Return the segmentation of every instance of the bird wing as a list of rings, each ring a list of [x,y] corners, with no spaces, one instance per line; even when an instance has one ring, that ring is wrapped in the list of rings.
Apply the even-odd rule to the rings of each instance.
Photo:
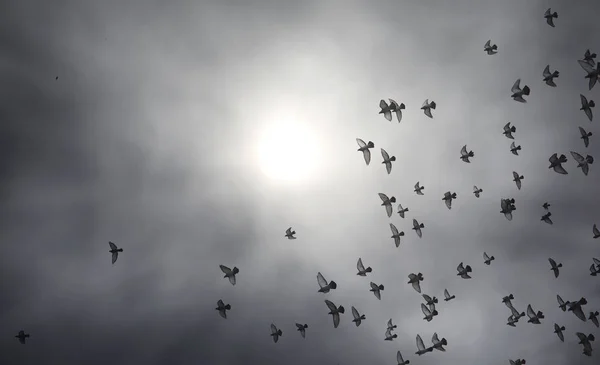
[[[594,69],[594,65],[590,64],[588,61],[582,60],[578,60],[579,65],[589,74],[593,73],[595,71]]]
[[[423,103],[421,108],[429,107],[429,102],[427,98]]]
[[[236,283],[236,276],[234,275],[232,275],[228,277],[229,280],[232,285],[235,285]]]
[[[600,235],[600,230],[598,229],[596,224],[594,224],[593,227],[593,231],[594,235]],[[599,264],[600,266],[600,263]]]
[[[229,275],[232,273],[231,269],[223,265],[219,265],[219,266],[221,270],[224,274]]]
[[[336,312],[337,310],[337,308],[334,303],[328,300],[323,301],[325,302],[327,306],[330,310],[332,312]]]
[[[328,284],[328,283],[321,273],[319,271],[317,275],[317,280],[320,287],[323,288],[327,286]]]
[[[588,101],[586,97],[582,94],[580,94],[580,98],[583,109],[584,108],[588,107]]]
[[[118,248],[113,242],[109,241],[109,245],[112,251],[113,250],[117,250]]]
[[[468,156],[468,151],[467,153],[466,145],[465,145],[461,148],[460,152],[462,156]]]
[[[387,151],[382,148],[381,149],[381,153],[384,160],[384,161],[388,161],[389,159],[389,153],[388,155]]]
[[[443,200],[445,201],[445,205],[446,205],[448,209],[451,209],[452,204],[452,200],[450,199],[445,199],[447,200]]]
[[[483,254],[483,257],[486,262],[487,261],[489,260],[489,257],[485,251]]]
[[[385,205],[386,211],[388,217],[391,217],[393,213],[393,208],[391,204],[392,203],[389,203]]]
[[[426,294],[422,294],[422,296],[425,300],[427,303],[431,303],[432,302],[432,298],[428,295]]]
[[[511,92],[516,93],[521,91],[520,84],[520,79],[517,79],[511,88]]]
[[[448,291],[446,290],[448,289],[444,289],[444,295],[446,299],[450,298],[451,297]]]
[[[457,267],[457,271],[461,272],[465,271],[462,261]]]
[[[379,105],[382,110],[383,111],[389,109],[389,107],[385,100],[381,99]]]
[[[419,334],[416,337],[416,341],[417,347],[419,351],[424,351],[425,349],[425,347],[422,339]]]
[[[585,163],[585,158],[580,154],[576,152],[572,151],[570,151],[570,153],[575,160],[580,164]]]
[[[433,118],[432,113],[430,108],[426,108],[425,110],[424,108],[424,114],[430,118]]]
[[[439,343],[440,341],[438,337],[437,333],[434,333],[432,337],[432,342],[434,345]]]
[[[404,364],[404,360],[402,356],[400,351],[397,351],[397,362],[399,365]]]
[[[118,257],[118,252],[113,252],[112,255],[112,264],[113,264],[117,261]]]
[[[357,262],[357,268],[359,272],[364,272],[365,270],[364,266],[362,262],[362,260],[360,257]]]
[[[357,142],[360,148],[363,148],[367,146],[367,145],[362,139],[358,138],[356,138],[356,142]]]
[[[378,193],[378,195],[382,201],[384,203],[390,202],[389,201],[389,199],[387,195],[383,193]]]
[[[585,322],[587,319],[580,305],[577,305],[573,307],[572,311],[575,316],[581,320]]]
[[[590,107],[588,107],[584,109],[584,111],[589,120],[592,121],[593,119],[593,113]]]
[[[340,320],[340,316],[338,312],[336,312],[331,316],[333,316],[333,320],[334,328],[337,328],[339,326]]]
[[[217,303],[218,307],[220,308],[225,306],[224,302],[220,299],[219,299]]]
[[[565,175],[569,173],[564,169],[565,168],[561,165],[557,165],[553,167],[553,170],[558,173],[561,174]]]
[[[551,76],[551,74],[549,69],[549,65],[547,65],[544,70],[543,73],[544,78]]]
[[[483,47],[487,48],[491,47],[491,40],[488,40],[485,44],[485,46]]]
[[[421,293],[421,290],[419,281],[416,281],[412,283],[412,285],[413,289],[419,293]]]
[[[554,259],[550,258],[548,258],[548,260],[552,268],[553,269],[557,268],[557,265]]]
[[[219,311],[218,309],[219,314],[222,318],[227,319],[227,317],[226,310],[223,308],[219,308]]]
[[[360,315],[356,308],[353,305],[351,308],[352,314],[355,320],[356,319],[360,319]]]
[[[544,18],[545,17],[551,16],[551,8],[548,8],[544,14]]]
[[[396,236],[400,233],[399,232],[396,226],[392,223],[390,223],[390,228],[392,232],[393,235]]]
[[[536,315],[531,306],[532,305],[528,305],[527,308],[527,312],[526,312],[529,318],[535,318],[536,316]]]
[[[371,157],[371,153],[369,149],[367,148],[362,151],[363,155],[366,165],[369,165],[370,163]]]
[[[587,131],[581,127],[578,127],[580,132],[580,135],[583,137],[587,137]]]

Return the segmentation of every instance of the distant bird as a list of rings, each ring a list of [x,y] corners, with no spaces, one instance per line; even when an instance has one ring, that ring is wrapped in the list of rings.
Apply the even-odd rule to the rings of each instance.
[[[516,359],[518,360],[509,360],[510,364],[511,365],[522,365],[526,364],[526,360],[520,359]]]
[[[589,170],[589,165],[593,164],[594,160],[593,156],[588,155],[587,154],[585,158],[580,154],[576,152],[572,151],[570,152],[572,156],[578,164],[577,167],[582,169],[582,171],[587,177]]]
[[[438,303],[438,299],[434,296],[435,297],[432,297],[426,294],[422,294],[423,299],[425,300],[427,305],[436,304]]]
[[[562,153],[560,157],[557,157],[557,153],[554,153],[549,159],[550,164],[549,168],[553,168],[555,172],[565,175],[569,173],[563,168],[562,164],[567,162],[567,157],[563,154]]]
[[[383,114],[385,118],[389,121],[393,120],[392,119],[392,113],[394,110],[394,104],[388,105],[385,100],[381,99],[379,105],[381,109],[379,113],[379,114]],[[391,103],[391,99],[388,99],[390,102]]]
[[[541,221],[542,221],[552,226],[553,222],[550,217],[551,217],[552,213],[550,212],[548,212],[541,217]]]
[[[237,284],[236,283],[236,273],[237,275],[239,273],[239,269],[235,266],[232,270],[228,267],[223,265],[219,265],[221,271],[225,274],[224,278],[228,278],[229,282],[233,285]]]
[[[277,343],[280,336],[281,338],[282,334],[282,331],[279,329],[273,324],[270,325],[271,331],[271,335],[273,338],[274,343]]]
[[[580,138],[583,139],[585,147],[587,148],[589,145],[589,136],[590,138],[593,134],[592,132],[588,132],[584,129],[581,127],[579,127],[579,129],[581,136]]]
[[[421,307],[422,311],[425,316],[423,319],[429,322],[432,320],[435,315],[437,315],[437,311],[432,312],[425,304],[421,303]]]
[[[525,312],[521,312],[519,313],[517,309],[516,309],[512,306],[511,305],[510,309],[515,322],[515,323],[519,321],[520,318],[525,316]]]
[[[389,175],[391,172],[392,166],[392,162],[396,161],[396,157],[395,156],[391,156],[391,158],[388,153],[382,148],[381,147],[381,152],[383,159],[382,165],[383,164],[385,164],[386,170]]]
[[[421,292],[420,282],[424,280],[423,274],[421,273],[416,274],[412,273],[408,275],[409,280],[408,283],[412,285],[413,289],[420,294]]]
[[[521,189],[522,184],[521,180],[525,179],[523,175],[519,175],[517,172],[513,171],[513,181],[514,181],[516,185],[519,190]]]
[[[547,202],[545,202],[542,206],[547,212],[548,210],[551,205]]]
[[[565,302],[560,295],[557,295],[557,299],[559,306],[559,307],[564,313],[567,309],[567,305],[568,307],[571,303],[568,301]]]
[[[337,306],[332,302],[328,300],[325,300],[325,302],[330,311],[331,312],[327,313],[332,315],[333,319],[334,328],[337,328],[339,324],[340,320],[340,314],[343,314],[345,311],[344,307],[340,305],[339,307],[335,307]]]
[[[433,351],[433,347],[426,348],[420,335],[417,335],[416,338],[416,342],[418,350],[416,353],[419,356],[424,354],[428,352],[432,352]]]
[[[506,137],[510,139],[514,139],[513,135],[511,134],[516,132],[516,127],[513,126],[512,127],[510,122],[508,122],[503,128],[503,133]]]
[[[435,349],[444,352],[446,351],[444,347],[442,347],[447,345],[447,341],[445,338],[439,339],[437,333],[434,333],[432,337],[432,342],[434,350]]]
[[[554,81],[554,78],[558,78],[559,76],[559,71],[556,71],[550,72],[549,65],[547,65],[544,70],[543,73],[543,80],[548,86],[555,87],[557,86]]]
[[[507,325],[511,326],[512,327],[516,327],[516,323],[519,321],[515,319],[512,314],[508,317],[507,321]]]
[[[390,341],[398,337],[397,334],[392,334],[391,330],[389,329],[387,329],[385,333],[385,340]]]
[[[483,189],[478,188],[477,186],[473,186],[473,192],[476,198],[479,198],[481,193],[483,192]]]
[[[580,109],[581,110],[583,110],[586,115],[591,122],[593,119],[593,113],[591,109],[595,107],[595,103],[593,99],[588,101],[586,97],[584,95],[580,94],[581,104],[582,105]]]
[[[290,227],[286,230],[285,237],[286,237],[291,240],[292,240],[297,238],[294,236],[296,233],[294,230],[293,232],[291,227]]]
[[[353,306],[351,308],[352,314],[354,319],[351,321],[355,323],[356,327],[361,326],[359,325],[363,322],[361,321],[366,319],[366,317],[364,314],[362,315],[361,316],[357,309]]]
[[[415,191],[417,195],[424,195],[422,191],[423,191],[425,187],[424,186],[420,186],[420,182],[417,182],[414,186],[414,193]]]
[[[517,79],[513,85],[511,89],[512,94],[511,96],[514,100],[522,103],[526,103],[527,101],[522,97],[530,95],[530,89],[526,84],[521,90],[520,83],[521,79]]]
[[[117,262],[119,252],[123,252],[123,250],[122,248],[118,248],[114,243],[109,241],[110,250],[109,251],[112,255],[112,264],[115,264],[116,260]]]
[[[419,223],[416,219],[413,219],[413,228],[411,229],[415,230],[416,233],[419,238],[422,238],[422,229],[425,227],[423,223]]]
[[[598,229],[596,224],[594,224],[592,228],[593,230],[593,238],[595,239],[600,238],[600,230]]]
[[[455,299],[455,295],[450,295],[447,289],[444,289],[444,295],[445,299],[444,300],[448,302],[449,301]]]
[[[517,156],[520,154],[517,152],[521,150],[521,145],[517,146],[516,146],[515,142],[512,142],[510,146],[510,149],[511,153]]]
[[[559,339],[563,342],[564,342],[564,336],[563,332],[565,329],[565,327],[563,326],[559,326],[559,325],[555,323],[554,326],[554,333],[556,333]]]
[[[546,19],[547,24],[551,26],[551,27],[555,27],[553,20],[553,19],[558,18],[558,14],[557,12],[553,12],[552,13],[551,8],[548,8],[544,14],[544,18]]]
[[[373,292],[375,296],[378,300],[381,300],[381,291],[385,290],[384,289],[384,285],[379,285],[373,282],[370,282],[370,287],[371,289],[369,291]]]
[[[405,361],[402,356],[400,351],[397,351],[397,364],[400,365],[408,365],[410,364],[410,360],[407,360]]]
[[[591,53],[589,49],[587,49],[584,55],[583,61],[587,62],[589,64],[593,67],[595,65],[595,61],[593,60],[597,57],[596,53]]]
[[[490,265],[491,263],[491,261],[495,260],[495,257],[493,256],[490,257],[485,251],[483,254],[484,262],[486,265]]]
[[[387,329],[394,330],[394,329],[398,327],[397,326],[393,324],[391,317],[387,323]]]
[[[217,308],[214,309],[218,310],[219,314],[222,318],[226,319],[227,317],[226,311],[231,309],[231,308],[230,304],[224,304],[224,303],[220,298],[217,303]]]
[[[600,312],[596,311],[592,312],[590,312],[588,319],[590,319],[592,322],[596,327],[600,327],[600,323],[599,322],[598,317],[600,314]]]
[[[470,163],[469,157],[474,157],[474,153],[471,149],[471,151],[467,151],[467,146],[465,145],[461,148],[460,152],[461,156],[460,157],[461,160],[467,163]]]
[[[433,118],[432,113],[432,109],[434,110],[436,109],[436,105],[435,101],[432,100],[430,103],[428,99],[426,99],[423,104],[421,108],[424,112],[424,114],[430,118]]]
[[[390,223],[390,227],[393,235],[390,237],[394,239],[394,242],[397,248],[401,243],[401,237],[404,236],[404,232],[399,232],[396,226],[392,223]]]
[[[587,74],[584,78],[590,79],[589,80],[589,90],[592,90],[598,79],[600,72],[600,63],[599,61],[596,65],[592,62],[590,62],[582,60],[578,60],[579,65],[585,70]]]
[[[512,217],[512,213],[514,206],[514,199],[501,199],[501,210],[500,212],[504,214],[505,218],[510,221],[512,220],[513,216]]]
[[[403,207],[400,203],[398,206],[398,214],[399,214],[401,218],[405,218],[405,213],[409,211],[409,209],[407,208],[403,208]]]
[[[362,276],[366,276],[367,274],[372,272],[372,268],[370,267],[365,268],[362,262],[362,260],[360,257],[357,262],[357,269],[358,271],[357,275]]]
[[[58,80],[60,78],[57,76],[56,75],[55,80]]]
[[[578,344],[582,344],[583,346],[583,353],[587,356],[591,356],[592,350],[591,341],[592,343],[595,339],[595,338],[593,334],[586,335],[580,332],[577,332],[576,335],[579,339],[580,340]]]
[[[590,271],[590,275],[593,276],[597,276],[599,273],[600,275],[600,263],[598,264],[592,263],[589,269]]]
[[[452,206],[452,202],[454,198],[455,200],[457,196],[456,192],[451,193],[450,191],[446,191],[448,192],[444,193],[444,197],[442,199],[445,203],[448,209],[450,210]]]
[[[457,270],[458,271],[457,275],[464,279],[469,279],[472,277],[468,274],[472,272],[472,268],[468,265],[465,267],[462,262],[458,265]]]
[[[356,138],[357,144],[358,142],[359,147],[358,151],[362,152],[365,161],[367,166],[370,164],[371,156],[370,148],[374,148],[374,143],[370,141],[366,143],[361,139],[360,138]]]
[[[568,311],[570,311],[578,318],[584,322],[588,321],[587,320],[583,310],[583,306],[588,304],[586,298],[582,297],[581,299],[575,302],[573,302],[569,303],[568,307]]]
[[[551,258],[548,259],[548,260],[551,266],[551,271],[553,271],[555,278],[558,278],[559,274],[559,268],[563,267],[562,266],[562,263],[558,263],[558,265],[555,260]]]
[[[401,122],[402,118],[402,110],[406,109],[405,108],[405,104],[403,103],[398,104],[397,102],[392,99],[388,99],[390,102],[391,111],[395,113],[399,124]]]
[[[491,44],[491,40],[488,40],[484,46],[484,51],[487,52],[488,55],[493,55],[497,53],[497,48],[498,48],[496,44],[492,45]]]
[[[512,308],[512,304],[511,300],[514,300],[514,296],[513,294],[509,294],[508,296],[503,297],[502,301],[509,309]]]
[[[317,292],[324,293],[328,293],[331,291],[329,290],[334,290],[338,287],[335,281],[328,282],[320,272],[318,272],[317,277],[318,284],[321,288]]]
[[[302,337],[305,338],[306,330],[308,327],[308,325],[306,324],[295,323],[296,327],[297,327],[297,331],[299,331]]]
[[[540,319],[541,319],[545,318],[543,312],[539,311],[535,312],[532,308],[531,305],[528,305],[527,310],[527,314],[529,318],[528,323],[537,324],[541,324]]]
[[[29,338],[30,336],[30,334],[27,334],[22,330],[21,329],[15,337],[19,339],[19,341],[21,344],[25,344],[26,342],[26,338]]]
[[[382,202],[381,206],[384,206],[388,217],[391,217],[393,212],[393,208],[392,204],[396,202],[396,199],[393,195],[390,199],[386,194],[380,193],[378,193],[379,196]]]

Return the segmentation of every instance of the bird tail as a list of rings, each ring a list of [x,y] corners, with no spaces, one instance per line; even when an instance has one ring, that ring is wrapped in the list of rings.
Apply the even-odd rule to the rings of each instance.
[[[513,294],[510,294],[509,297],[509,299],[514,300],[514,298]]]
[[[470,151],[468,155],[470,156],[468,157],[474,157],[474,152],[472,151]]]
[[[372,272],[372,268],[370,267],[369,267],[365,269],[365,272],[369,272],[368,273]]]
[[[277,333],[278,336],[282,336],[282,330],[278,330]]]
[[[390,199],[391,204],[392,203],[395,203],[396,202],[396,198],[392,196]]]
[[[523,312],[519,315],[522,317],[526,316],[525,315],[525,312]]]
[[[472,272],[472,269],[469,264],[468,266],[467,264],[466,269],[467,272]]]
[[[454,194],[453,192],[452,197],[454,200],[457,196],[457,194],[455,193]],[[473,157],[472,154],[471,157]]]
[[[390,161],[396,161],[396,157],[394,156],[393,155],[390,159]]]
[[[599,272],[595,271],[590,274],[593,276],[597,276],[597,273]]]
[[[558,18],[558,14],[559,13],[555,12],[551,15],[555,18]]]
[[[431,101],[430,106],[431,109],[436,109],[436,103],[433,101]]]
[[[234,267],[232,271],[233,271],[234,275],[235,274],[239,273],[239,269],[236,267]]]
[[[384,290],[384,285],[379,285],[378,289],[379,287],[379,290]]]
[[[553,77],[558,77],[559,75],[559,71],[555,71],[553,74]]]
[[[516,127],[514,126],[512,126],[510,130],[512,132],[516,132]]]
[[[417,276],[419,280],[423,280],[423,274],[422,273],[418,273]]]
[[[343,314],[344,312],[345,314],[345,309],[344,307],[340,305],[338,308],[338,312]]]
[[[447,344],[447,340],[444,338],[443,337],[441,341],[439,341],[443,344],[442,345],[446,346]]]
[[[595,107],[595,102],[592,100],[590,100],[588,104],[589,107]]]
[[[493,45],[492,48],[493,50],[497,50],[498,46],[497,48],[497,45]]]
[[[589,164],[593,164],[594,162],[594,158],[592,156],[588,155],[587,157],[586,155],[586,162]]]
[[[524,86],[523,90],[523,94],[526,95],[530,95],[530,88],[528,86]]]
[[[556,266],[559,268],[563,267],[562,266],[562,263],[560,263]]]
[[[424,228],[425,227],[423,223],[420,223],[419,227],[422,228]]]
[[[296,234],[296,231],[292,231],[291,233],[292,235]]]
[[[369,147],[367,148],[372,148],[374,147],[374,143],[371,141],[369,141],[367,145]]]
[[[438,300],[435,296],[433,299],[433,303],[436,303],[437,305],[438,301]]]
[[[538,311],[537,316],[540,320],[541,319],[545,318],[544,314],[542,313],[544,312]]]
[[[330,281],[329,285],[331,289],[336,289],[337,287],[337,283],[334,281]]]
[[[307,329],[308,327],[308,325],[306,324],[304,324],[303,328]]]
[[[406,104],[402,103],[399,105],[399,109],[405,109],[405,105]]]
[[[230,310],[231,309],[231,305],[229,304],[228,304],[223,307],[227,310]]]
[[[595,336],[593,334],[589,334],[588,336],[588,340],[591,341],[595,341]]]

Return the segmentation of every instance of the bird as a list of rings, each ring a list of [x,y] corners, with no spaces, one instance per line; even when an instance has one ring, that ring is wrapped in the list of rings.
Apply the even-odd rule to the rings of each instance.
[[[390,199],[386,194],[380,193],[378,193],[379,196],[382,202],[381,206],[384,206],[386,210],[388,217],[392,217],[391,216],[393,212],[393,208],[392,204],[396,202],[396,199],[393,195]]]
[[[359,325],[363,322],[361,321],[366,319],[366,317],[363,313],[363,315],[360,315],[357,309],[353,306],[351,308],[352,314],[354,318],[354,319],[351,321],[355,323],[356,327],[361,326]]]
[[[395,246],[398,247],[399,247],[401,242],[401,237],[404,236],[404,232],[399,232],[396,226],[392,223],[390,223],[390,227],[393,235],[390,237],[394,239]]]
[[[555,78],[559,77],[559,71],[556,71],[550,72],[549,65],[547,65],[543,71],[543,80],[548,86],[555,87],[557,86],[554,81],[554,77]]]
[[[584,55],[583,61],[587,62],[588,63],[593,67],[595,65],[595,61],[593,60],[597,57],[596,53],[591,53],[589,49],[587,49]]]
[[[552,213],[550,212],[548,212],[541,217],[541,221],[542,221],[548,224],[552,225],[553,223],[553,222],[550,217],[551,217]]]
[[[590,275],[593,276],[597,276],[599,273],[600,275],[600,264],[598,264],[592,263],[589,269],[590,271]]]
[[[589,100],[582,94],[580,94],[581,103],[581,107],[580,110],[583,110],[586,115],[591,122],[593,119],[593,113],[591,109],[595,107],[595,103],[594,100]]]
[[[483,192],[483,189],[481,189],[474,185],[473,188],[473,192],[476,198],[479,198],[481,193]]]
[[[337,287],[337,283],[334,281],[328,282],[320,272],[318,272],[317,277],[317,281],[320,288],[317,292],[325,293],[329,293],[331,289],[332,290],[335,290]]]
[[[432,113],[432,109],[435,110],[437,105],[436,105],[435,101],[432,100],[430,103],[428,99],[426,99],[423,104],[421,108],[424,112],[424,114],[430,118],[433,118]]]
[[[332,315],[333,319],[334,328],[337,328],[339,324],[340,320],[340,314],[343,314],[345,311],[344,307],[340,305],[338,308],[333,302],[332,302],[328,300],[325,300],[325,302],[330,311],[331,312],[327,313]]]
[[[405,361],[402,356],[400,351],[397,351],[397,364],[400,365],[408,365],[410,364],[410,360],[407,360]]]
[[[550,204],[547,202],[545,202],[542,206],[547,212],[548,210],[551,205],[552,204]]]
[[[557,12],[553,12],[552,13],[551,8],[548,8],[544,14],[544,18],[546,19],[547,24],[551,26],[551,27],[555,27],[553,20],[553,19],[558,18],[558,14]]]
[[[576,152],[572,151],[570,151],[570,152],[572,156],[578,164],[577,167],[582,169],[582,171],[587,177],[589,170],[589,165],[593,164],[594,160],[593,156],[587,154],[585,158],[580,154]]]
[[[586,148],[589,146],[589,139],[593,134],[592,132],[588,132],[584,129],[582,127],[578,127],[581,135],[581,137],[579,138],[583,139],[584,144]]]
[[[491,40],[489,40],[485,43],[484,47],[484,51],[487,52],[488,55],[493,55],[497,53],[497,50],[498,48],[496,44],[492,45],[491,44]]]
[[[279,339],[282,335],[282,331],[279,329],[273,324],[270,325],[271,331],[271,335],[273,338],[274,343],[277,343]]]
[[[55,80],[58,80],[60,78],[57,76],[56,75]]]
[[[383,114],[385,118],[389,121],[393,120],[392,119],[392,113],[394,110],[394,106],[391,101],[391,99],[387,99],[390,100],[390,105],[387,104],[385,100],[381,99],[379,105],[381,110],[380,110],[379,114]]]
[[[407,208],[403,208],[403,207],[400,203],[398,206],[398,214],[399,214],[401,218],[405,218],[405,213],[409,211],[409,209]]]
[[[390,341],[391,341],[399,336],[396,334],[392,334],[391,330],[389,329],[387,329],[385,333],[385,340]]]
[[[522,184],[521,180],[525,179],[523,175],[519,175],[517,172],[513,171],[513,180],[515,183],[519,191],[521,188]]]
[[[224,304],[224,303],[220,298],[217,303],[217,308],[214,308],[219,311],[219,315],[223,318],[226,319],[227,317],[226,311],[231,309],[231,308],[230,304]]]
[[[461,156],[460,157],[461,160],[467,163],[470,163],[469,157],[474,157],[474,152],[472,151],[467,151],[467,146],[465,145],[461,148],[460,152]]]
[[[507,321],[507,325],[511,326],[512,327],[516,327],[516,323],[519,321],[515,319],[512,314],[508,317]]]
[[[504,214],[505,218],[510,221],[512,220],[512,204],[510,199],[501,199],[501,210],[500,212]]]
[[[578,60],[579,65],[585,70],[587,74],[584,78],[590,79],[589,80],[589,90],[591,91],[596,83],[598,79],[600,72],[600,62],[598,62],[595,66],[593,62],[591,62],[583,60]]]
[[[562,266],[562,263],[558,263],[558,265],[555,260],[551,258],[548,259],[548,260],[551,266],[551,271],[555,272],[554,273],[555,278],[558,278],[559,274],[559,268],[563,267]]]
[[[413,289],[420,294],[421,293],[420,282],[424,280],[423,274],[421,273],[416,274],[412,273],[408,275],[409,280],[408,283],[412,285]]]
[[[557,299],[559,306],[559,307],[564,313],[567,309],[567,305],[568,307],[570,304],[570,302],[568,301],[565,302],[560,295],[557,295]]]
[[[559,325],[555,323],[554,326],[554,333],[556,333],[559,339],[563,342],[564,342],[564,336],[563,332],[565,329],[565,327],[563,326],[559,326]]]
[[[370,267],[365,268],[362,262],[362,260],[360,257],[357,262],[357,269],[358,271],[357,275],[360,276],[366,276],[366,274],[372,272],[372,268]]]
[[[587,304],[587,302],[586,298],[582,297],[581,299],[575,302],[573,302],[569,303],[568,308],[567,310],[572,312],[575,316],[584,322],[588,321],[587,320],[582,307]]]
[[[434,296],[435,297],[432,297],[426,294],[422,294],[423,299],[425,300],[427,305],[436,304],[438,303],[438,299]]]
[[[600,327],[600,324],[598,319],[598,315],[600,315],[600,312],[596,311],[592,312],[590,312],[588,319],[590,319],[592,322],[596,327]]]
[[[513,309],[511,300],[514,300],[514,296],[513,294],[509,294],[508,296],[503,297],[502,301],[510,310],[512,307]]]
[[[522,365],[526,364],[526,360],[520,359],[516,359],[518,360],[509,360],[510,365]]]
[[[447,289],[444,289],[444,297],[445,297],[444,301],[448,301],[447,302],[451,300],[455,299],[455,295],[450,295]]]
[[[512,94],[511,96],[514,100],[522,103],[526,103],[527,101],[522,97],[530,95],[530,89],[526,84],[521,90],[520,83],[521,79],[517,79],[513,85],[511,89]]]
[[[383,160],[382,164],[385,164],[386,170],[389,175],[391,172],[392,166],[392,162],[396,161],[396,157],[395,156],[391,156],[391,158],[385,149],[381,148],[381,152],[383,159]]]
[[[20,340],[18,341],[22,344],[25,344],[26,342],[26,338],[29,338],[30,336],[30,334],[25,333],[24,330],[20,330],[16,336],[14,336]]]
[[[594,224],[592,228],[593,232],[593,238],[595,239],[600,238],[600,230],[598,229],[596,224]]]
[[[462,261],[457,267],[457,272],[458,270],[457,276],[459,276],[464,279],[469,279],[472,277],[468,274],[472,272],[472,269],[469,265],[465,266],[464,267]]]
[[[395,113],[398,121],[398,123],[400,123],[402,119],[402,110],[406,109],[405,108],[405,104],[403,103],[398,104],[397,102],[392,99],[387,99],[390,101],[390,105],[391,111]]]
[[[420,356],[428,352],[432,352],[433,351],[433,347],[426,348],[421,337],[417,334],[416,338],[416,342],[418,350],[416,353],[416,354]]]
[[[443,337],[440,341],[437,334],[438,333],[434,333],[432,337],[432,342],[434,350],[435,349],[444,352],[446,351],[444,347],[442,347],[447,345],[447,340],[444,338]]]
[[[560,157],[557,157],[557,153],[554,153],[549,159],[550,164],[549,168],[555,169],[554,170],[554,171],[560,174],[561,174],[565,175],[569,173],[563,168],[562,164],[567,162],[567,157],[563,154],[561,154]]]
[[[422,229],[425,227],[423,223],[419,223],[416,219],[413,219],[413,228],[411,229],[415,230],[416,233],[419,238],[422,238]]]
[[[515,142],[512,142],[510,146],[510,150],[513,154],[517,156],[520,154],[517,152],[521,150],[521,145],[517,146],[516,147]]]
[[[239,273],[239,269],[235,266],[232,270],[228,267],[223,265],[219,265],[221,271],[225,274],[224,278],[228,278],[229,282],[233,285],[237,284],[236,283],[236,273],[237,275]]]
[[[295,323],[296,327],[297,327],[297,331],[299,331],[302,337],[305,338],[306,330],[308,327],[308,325],[306,324]]]
[[[414,186],[414,192],[418,195],[424,195],[422,191],[423,191],[425,187],[424,186],[420,186],[420,182],[418,181]]]
[[[397,326],[393,324],[392,319],[393,318],[390,318],[387,323],[387,329],[393,330],[398,327]]]
[[[378,300],[381,300],[381,291],[385,290],[383,285],[379,285],[373,282],[370,282],[370,286],[371,288],[369,291],[373,292],[375,296]]]
[[[431,311],[425,304],[421,303],[421,307],[422,311],[425,316],[423,319],[429,322],[432,320],[435,315],[437,315],[437,311]]]
[[[296,239],[296,237],[294,235],[297,233],[294,231],[292,231],[292,227],[290,227],[286,230],[285,234],[285,238],[286,237],[291,240]]]
[[[366,143],[361,139],[360,138],[356,138],[357,144],[358,142],[359,147],[358,151],[362,152],[363,154],[364,159],[367,166],[370,164],[371,156],[370,148],[374,148],[374,144],[371,140],[367,143]]]
[[[516,132],[516,127],[513,126],[512,127],[510,122],[508,122],[503,128],[503,133],[506,137],[510,139],[514,139],[514,136],[511,134]]]
[[[530,304],[529,304],[527,308],[527,314],[529,318],[528,323],[537,324],[541,324],[540,319],[541,319],[545,318],[543,312],[539,311],[535,312],[532,308]]]
[[[582,344],[584,349],[583,348],[583,353],[587,356],[591,356],[592,350],[591,341],[592,343],[595,339],[595,338],[593,334],[586,335],[580,332],[577,332],[576,335],[579,339],[580,340],[578,344]]]
[[[525,316],[525,312],[521,312],[519,313],[517,309],[516,309],[512,306],[511,305],[510,309],[515,322],[515,323],[519,321],[520,318]]]
[[[112,265],[113,263],[114,265],[118,258],[119,252],[123,252],[123,250],[122,248],[118,248],[114,243],[109,241],[109,245],[110,249],[109,251],[112,255]]]
[[[495,260],[495,257],[493,256],[488,256],[488,255],[485,251],[483,254],[484,262],[486,265],[490,265],[491,263],[491,261]]]
[[[444,197],[442,199],[445,203],[448,209],[450,210],[452,206],[452,202],[454,198],[455,200],[457,196],[456,192],[451,193],[450,191],[446,191],[448,192],[444,193]]]

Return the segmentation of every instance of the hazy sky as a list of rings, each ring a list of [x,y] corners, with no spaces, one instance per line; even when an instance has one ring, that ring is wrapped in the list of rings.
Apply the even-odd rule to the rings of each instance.
[[[0,364],[212,364],[394,364],[397,349],[413,364],[508,364],[508,359],[526,358],[528,365],[593,364],[598,358],[583,356],[574,332],[600,334],[597,328],[557,309],[556,293],[569,301],[587,297],[586,311],[600,310],[600,279],[589,276],[588,267],[600,253],[600,240],[592,239],[592,225],[600,222],[599,166],[593,165],[587,178],[577,169],[569,150],[600,157],[600,128],[580,111],[580,93],[600,102],[600,85],[589,92],[584,72],[577,63],[587,48],[600,53],[597,1],[560,1],[340,1],[39,1],[21,0],[4,4],[0,20],[0,222],[4,255],[0,255]],[[510,313],[500,300],[511,292],[520,311],[530,304],[547,315],[540,326],[520,321],[514,329],[505,324]],[[422,292],[440,297],[439,314],[431,323],[422,320],[421,298],[407,282],[409,273],[423,272]],[[414,356],[417,332],[428,344],[434,331],[448,340],[447,352]],[[389,122],[377,113],[381,98],[392,98],[407,105],[402,123]],[[302,166],[293,179],[283,180],[269,176],[264,157]],[[394,197],[410,210],[404,220],[396,214],[388,219],[377,195],[380,191]],[[548,169],[548,157],[554,152],[567,154],[569,175],[561,176]],[[515,143],[522,145],[521,156],[513,156],[501,129],[508,120],[517,128]],[[517,77],[532,90],[526,105],[511,100],[510,89]],[[366,167],[354,138],[375,142],[372,165]],[[334,330],[325,299],[346,307],[340,327]],[[515,197],[517,209],[510,223],[500,213],[500,197]],[[316,272],[338,283],[338,289],[326,295],[317,292]],[[561,72],[555,89],[543,84],[542,71],[547,64]],[[240,268],[236,287],[224,279],[218,264]],[[378,150],[382,147],[398,159],[388,177]],[[399,249],[394,246],[389,227],[391,221],[406,233]],[[226,321],[213,309],[220,298],[233,306]],[[396,341],[383,341],[388,318],[398,325]],[[540,222],[543,202],[550,201],[554,226]],[[460,261],[474,267],[470,281],[455,276]],[[555,28],[548,27],[542,15],[549,6],[559,13]],[[124,249],[115,265],[110,265],[109,239]],[[353,304],[368,318],[358,329],[350,320]],[[374,270],[366,279],[355,275],[358,257]],[[476,153],[470,165],[459,160],[459,150],[465,144]],[[380,302],[368,291],[370,280],[386,286]],[[426,98],[438,104],[431,120],[419,108]],[[587,150],[579,137],[578,125],[595,133]],[[548,256],[565,265],[558,280],[550,272]],[[459,195],[450,211],[440,198],[449,190]],[[482,49],[488,38],[498,45],[499,53],[489,57]],[[411,229],[412,217],[426,224],[420,240]],[[13,337],[21,328],[32,335],[24,347]],[[272,322],[284,331],[277,345],[269,335]],[[552,333],[555,322],[566,327],[564,344]],[[512,170],[525,175],[522,191],[512,182]],[[306,340],[296,331],[294,322],[309,323]],[[292,225],[299,239],[288,242],[283,233]],[[455,302],[442,302],[444,287],[457,296]],[[497,259],[488,267],[482,263],[484,250]],[[416,180],[426,187],[422,197],[412,192]],[[473,184],[485,190],[479,200],[472,195]]]

